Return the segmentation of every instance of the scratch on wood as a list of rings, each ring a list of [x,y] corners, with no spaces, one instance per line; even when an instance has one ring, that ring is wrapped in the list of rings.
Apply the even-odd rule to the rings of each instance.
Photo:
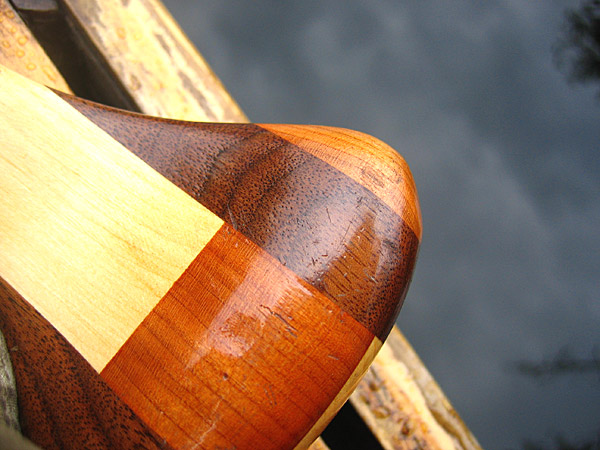
[[[227,205],[227,209],[231,224],[236,231],[238,230],[237,222],[236,221],[231,210],[229,203]]]
[[[278,319],[282,322],[284,323],[287,332],[295,338],[297,337],[298,330],[292,325],[282,316],[278,313],[272,310],[267,306],[265,305],[261,305],[260,307],[267,310],[270,314]]]

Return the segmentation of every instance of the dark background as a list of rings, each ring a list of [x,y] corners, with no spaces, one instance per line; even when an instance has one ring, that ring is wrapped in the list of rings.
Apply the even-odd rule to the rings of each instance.
[[[410,164],[419,190],[424,223],[424,238],[414,280],[398,324],[485,449],[524,448],[528,444],[551,448],[559,435],[577,447],[600,438],[600,374],[581,370],[535,377],[519,369],[519,362],[594,360],[600,356],[600,306],[598,295],[600,268],[600,102],[593,87],[568,83],[553,61],[553,48],[561,35],[565,9],[579,6],[579,2],[518,0],[477,2],[381,1],[328,1],[276,2],[168,0],[164,2],[246,113],[255,122],[314,123],[352,128],[374,135],[398,150]]]

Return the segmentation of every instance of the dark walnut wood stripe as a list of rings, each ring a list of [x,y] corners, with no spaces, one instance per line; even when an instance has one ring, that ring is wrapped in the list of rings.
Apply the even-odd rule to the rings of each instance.
[[[306,152],[300,147],[256,125],[195,123],[156,119],[103,107],[63,95],[73,106],[158,171],[304,279],[323,292],[361,323],[383,340],[392,326],[406,294],[416,258],[419,241],[412,229],[394,212],[369,190],[322,160]]]
[[[179,448],[251,448],[270,449],[293,448],[311,428],[345,384],[375,338],[371,333],[311,285],[303,281],[227,223],[214,237],[100,374],[131,408],[173,446]]]
[[[17,384],[20,422],[23,434],[43,449],[170,449],[169,445],[152,431],[136,415],[111,389],[100,376],[66,340],[63,336],[36,311],[13,289],[0,278],[0,328],[4,334],[11,356]]]

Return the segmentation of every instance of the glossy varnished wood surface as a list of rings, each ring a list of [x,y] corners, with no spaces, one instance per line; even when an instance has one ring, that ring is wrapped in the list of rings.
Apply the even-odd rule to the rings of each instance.
[[[0,278],[0,326],[7,342],[15,372],[20,408],[20,421],[22,432],[45,450],[55,449],[108,448],[131,449],[170,449],[169,445],[146,425],[114,392],[74,347],[17,292]]]
[[[94,123],[98,131],[113,136],[115,148],[127,147],[182,190],[190,201],[207,208],[207,220],[225,222],[198,250],[181,275],[170,275],[170,287],[105,365],[91,364],[97,369],[88,376],[99,376],[142,423],[173,447],[293,448],[297,444],[308,445],[336,411],[368,365],[394,321],[410,281],[420,234],[381,193],[335,166],[335,161],[343,157],[338,144],[323,143],[323,152],[332,154],[328,160],[266,128],[256,125],[196,124],[154,119],[103,108],[71,98],[65,98],[75,113],[72,122]],[[37,291],[11,287],[4,270],[2,312],[20,315],[10,309],[16,292],[27,306],[37,305]],[[89,268],[110,257],[112,245],[102,240],[109,249],[105,256],[66,247],[59,249],[85,259]],[[414,189],[410,175],[400,163],[389,168],[400,172],[397,178],[405,199]],[[52,158],[60,160],[66,151],[64,138],[55,142],[51,131],[42,141],[54,150]],[[36,133],[24,133],[0,150],[8,161],[13,144],[25,148]],[[61,326],[35,310],[36,326],[54,330],[60,336]],[[13,342],[24,341],[30,321],[22,327],[10,324]],[[122,192],[109,201],[100,197],[97,211],[107,211],[129,192]],[[46,339],[37,351],[42,359],[53,351],[65,351]],[[31,257],[30,279],[45,262],[46,257]],[[23,364],[25,385],[36,379]],[[41,184],[31,191],[45,195],[44,177],[38,177]],[[133,256],[149,243],[127,247]],[[77,339],[69,338],[69,345],[82,352]],[[66,221],[76,232],[82,221]],[[120,302],[136,304],[137,298],[119,298]],[[98,277],[98,290],[111,281]],[[57,111],[68,104],[51,93],[59,105]],[[65,125],[57,112],[54,126]],[[9,261],[17,252],[6,252],[2,257]],[[151,207],[153,195],[144,198],[146,207]],[[13,202],[5,212],[22,209]],[[44,407],[33,399],[33,411]],[[24,159],[19,163],[26,172],[28,162]],[[0,128],[12,122],[0,119]],[[65,289],[51,283],[50,290]],[[69,140],[67,147],[81,145]],[[30,127],[41,125],[30,119]],[[0,239],[12,240],[6,233]],[[34,106],[29,117],[36,117]]]
[[[223,223],[203,206],[174,186],[62,101],[47,89],[6,71],[1,80],[11,89],[0,92],[0,109],[6,113],[2,118],[2,152],[0,156],[0,208],[4,213],[0,225],[0,272],[3,278],[15,288],[69,340],[97,370],[101,370]],[[22,106],[34,104],[36,131],[31,135],[31,111]],[[45,268],[32,272],[34,262]],[[136,302],[123,302],[128,298],[135,298]]]
[[[364,390],[378,389],[405,390],[412,384],[406,381],[412,376],[421,381],[421,373],[427,369],[419,361],[406,363],[406,355],[410,354],[415,360],[419,358],[405,341],[399,354],[393,344],[402,333],[394,328],[385,345],[394,349],[394,355],[389,358],[389,352],[381,352],[377,357],[376,364],[369,372],[370,376],[360,383],[361,388],[353,396],[354,405],[361,413],[365,422],[377,421],[378,425],[374,432],[382,442],[391,437],[396,437],[395,430],[399,427],[410,433],[401,437],[408,442],[411,438],[412,432],[419,433],[419,427],[404,427],[405,423],[413,424],[421,420],[424,413],[415,413],[398,424],[395,412],[388,416],[381,411],[404,411],[410,400],[402,396],[400,404],[390,400],[392,394],[380,394],[385,403],[366,404],[362,394]],[[6,15],[0,19],[0,35],[4,25],[9,45],[0,47],[0,62],[34,79],[40,75],[39,81],[61,90],[67,89],[62,79],[60,84],[46,77],[40,68],[53,65],[42,52],[34,39],[19,39],[24,35],[30,36],[30,32],[20,21],[8,0],[0,0],[0,7]],[[182,110],[180,103],[198,103],[200,107],[186,107],[183,118],[190,120],[205,120],[209,117],[216,117],[220,120],[230,120],[219,115],[229,107],[220,100],[224,97],[217,95],[179,95],[179,85],[164,84],[162,95],[158,97],[150,90],[145,90],[144,102],[140,103],[140,109],[145,112],[161,111],[169,115],[169,111]],[[89,22],[80,22],[82,30],[92,27],[106,28],[105,38],[123,41],[116,57],[126,62],[145,61],[155,58],[170,59],[169,52],[143,54],[126,43],[134,38],[136,23],[131,21],[127,14],[104,14],[101,21],[99,15],[89,15]],[[468,431],[441,391],[434,395],[430,388],[435,382],[429,377],[421,388],[428,401],[432,397],[433,406],[429,405],[438,421],[445,414],[452,417],[443,419],[442,424],[453,436],[456,430]],[[129,80],[136,78],[155,87],[164,80],[164,71],[151,72],[146,70],[143,65],[129,64],[129,71],[121,74]],[[379,379],[382,373],[378,366],[389,366],[390,360],[395,361],[400,359],[408,371],[407,378]],[[153,27],[144,27],[136,31],[144,32],[144,39],[163,39],[165,27],[169,21],[153,23]],[[172,69],[186,66],[204,77],[206,67],[192,64],[184,57],[170,62]],[[200,84],[199,92],[225,90],[219,82]],[[433,443],[427,444],[427,434],[419,435],[420,445],[435,447]],[[456,438],[455,445],[461,448],[472,448],[461,438]],[[109,51],[108,46],[96,49],[105,54]],[[247,121],[242,113],[234,120]],[[206,116],[203,112],[207,107],[213,116]],[[71,54],[73,48],[65,47],[65,53]],[[137,86],[133,83],[127,87],[134,91]],[[173,41],[163,41],[169,46],[173,47]],[[31,70],[30,62],[35,63],[35,70]],[[82,71],[80,77],[89,82]],[[115,30],[123,27],[118,36]],[[11,2],[17,6],[25,2]],[[452,421],[460,422],[453,425],[448,425]],[[174,38],[181,39],[182,35],[178,34]],[[377,383],[373,384],[373,377],[377,378]],[[121,84],[128,84],[125,78]],[[311,448],[320,448],[313,444]],[[113,23],[106,19],[114,19]],[[53,74],[59,73],[54,69]],[[149,1],[142,4],[149,5]]]
[[[225,226],[205,248],[103,371],[102,375],[121,397],[127,402],[162,436],[172,436],[169,441],[174,447],[185,448],[196,443],[214,448],[243,448],[251,443],[254,448],[268,449],[291,448],[306,434],[324,411],[352,373],[374,338],[372,334],[311,286],[305,283],[230,226]]]
[[[383,340],[393,325],[389,318],[396,317],[408,287],[417,253],[420,231],[420,217],[414,218],[418,209],[412,177],[400,157],[388,168],[397,170],[400,183],[387,184],[390,198],[398,190],[404,193],[407,216],[413,218],[410,224],[369,189],[322,159],[259,125],[179,122],[153,118],[106,108],[63,95],[67,101],[162,174],[304,279],[322,291]],[[329,146],[322,136],[321,150],[332,161],[341,156],[335,145]]]
[[[260,125],[278,136],[300,147],[305,151],[323,160],[348,176],[369,190],[401,217],[420,241],[422,235],[421,218],[419,203],[415,201],[417,197],[416,188],[408,165],[399,153],[383,142],[369,135],[353,130],[314,125],[309,127],[301,125],[277,124],[273,125]]]
[[[231,114],[223,85],[214,79],[201,84],[194,82],[189,85],[203,95],[181,95],[181,85],[164,82],[164,69],[149,72],[143,62],[159,58],[167,62],[166,66],[175,71],[183,67],[192,79],[215,76],[204,64],[194,64],[193,50],[181,32],[170,34],[169,29],[177,26],[170,20],[157,20],[150,26],[139,27],[137,19],[131,21],[130,10],[111,14],[91,14],[80,16],[85,20],[77,21],[81,31],[94,28],[105,30],[104,37],[109,45],[89,49],[90,52],[117,58],[129,69],[121,72],[115,84],[125,86],[132,94],[138,87],[136,79],[150,86],[161,86],[161,95],[157,97],[152,89],[143,89],[143,102],[138,102],[138,107],[142,112],[172,115],[174,111],[186,112],[177,116],[189,120],[247,121],[243,113]],[[475,440],[440,390],[431,389],[436,384],[414,351],[402,336],[398,329],[394,327],[384,346],[391,348],[394,352],[380,352],[351,398],[354,406],[384,446],[401,436],[402,442],[418,439],[421,446],[435,448],[436,443],[428,441],[428,425],[418,424],[430,418],[427,409],[432,410],[432,415],[452,437],[456,448],[478,448]],[[0,62],[29,77],[60,90],[67,90],[64,80],[55,77],[58,73],[24,24],[19,19],[11,4],[17,7],[28,2],[0,0],[0,36],[4,32],[5,42],[1,39]],[[415,407],[411,410],[412,397],[396,394],[400,392],[414,392],[415,379],[428,405],[424,410]],[[163,43],[165,52],[148,51],[149,45],[141,47],[129,44],[142,31],[144,40],[155,40]],[[398,361],[404,366],[405,375],[400,380],[397,376],[391,377],[379,367],[393,367]],[[110,40],[122,42],[116,54],[112,52]],[[89,85],[89,74],[79,70],[78,77]],[[302,146],[308,150],[321,148],[317,141],[314,146],[308,142]],[[48,78],[42,69],[47,66],[51,69],[52,78]],[[62,53],[72,55],[73,47],[65,46]],[[156,11],[155,5],[143,0],[142,4]],[[312,127],[311,136],[301,138],[305,142],[313,137],[316,127]],[[373,172],[373,167],[364,167],[366,176]],[[188,53],[176,51],[182,46],[188,46]],[[123,9],[121,5],[111,4],[109,8]],[[398,422],[398,410],[405,416]],[[373,394],[381,400],[372,402]],[[314,443],[310,449],[322,448]],[[297,139],[297,126],[292,126]],[[337,427],[346,420],[340,418]],[[422,404],[420,400],[414,400],[414,404]],[[103,7],[109,3],[97,2]],[[172,54],[179,55],[173,60]],[[353,169],[360,166],[352,164]],[[44,2],[35,2],[37,6]]]

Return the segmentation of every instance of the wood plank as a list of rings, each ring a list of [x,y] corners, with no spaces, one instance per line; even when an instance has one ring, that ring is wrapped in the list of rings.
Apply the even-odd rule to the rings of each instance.
[[[65,92],[71,92],[67,84],[45,52],[8,0],[0,0],[0,64],[5,66],[35,81]]]
[[[411,448],[471,450],[481,450],[479,444],[447,399],[442,391],[398,328],[394,328],[363,380],[350,399],[354,407],[386,450]]]
[[[135,0],[124,2],[117,0],[62,0],[73,18],[88,35],[92,42],[143,112],[147,114],[178,119],[221,122],[243,122],[245,117],[237,105],[224,89],[204,60],[184,35],[164,6],[157,0]]]

